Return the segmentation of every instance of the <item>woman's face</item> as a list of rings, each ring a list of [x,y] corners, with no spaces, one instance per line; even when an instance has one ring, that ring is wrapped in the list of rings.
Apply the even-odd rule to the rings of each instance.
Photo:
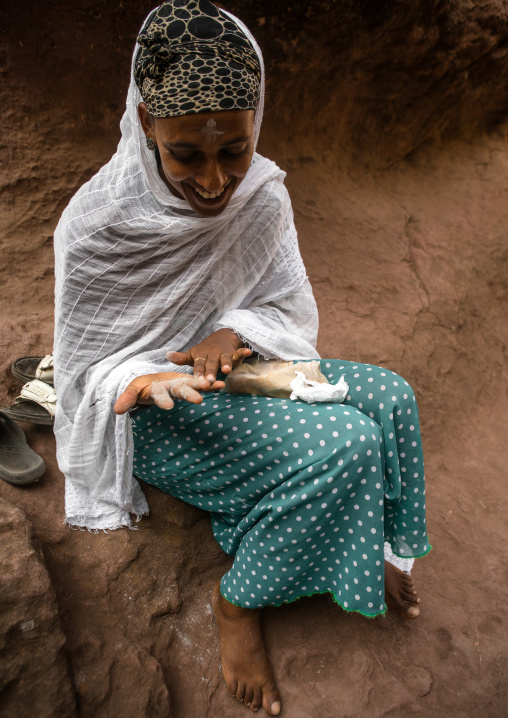
[[[253,138],[254,110],[238,110],[202,113],[166,118],[151,118],[144,103],[139,104],[139,114],[145,135],[156,142],[161,158],[159,172],[164,182],[175,196],[186,199],[193,210],[201,216],[212,217],[221,214],[227,206],[235,190],[248,172],[254,149]]]

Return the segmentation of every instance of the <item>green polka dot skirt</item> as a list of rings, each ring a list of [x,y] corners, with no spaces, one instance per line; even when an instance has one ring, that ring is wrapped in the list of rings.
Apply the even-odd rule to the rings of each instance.
[[[214,536],[224,551],[235,558],[233,565],[221,580],[221,592],[227,600],[247,608],[279,605],[313,593],[329,593],[346,610],[374,616],[384,612],[384,540],[389,542],[395,554],[405,558],[422,556],[430,550],[426,531],[424,469],[417,406],[413,391],[405,380],[387,369],[338,360],[322,360],[321,370],[333,384],[344,375],[350,389],[345,404],[301,402],[240,394],[208,393],[200,406],[178,401],[170,412],[154,406],[140,408],[132,417],[134,436],[134,472],[137,477],[186,502],[210,511]]]

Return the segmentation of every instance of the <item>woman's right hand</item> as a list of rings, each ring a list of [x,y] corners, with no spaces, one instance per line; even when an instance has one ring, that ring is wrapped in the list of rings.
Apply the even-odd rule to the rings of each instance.
[[[139,376],[131,382],[117,400],[114,406],[115,413],[120,415],[125,413],[136,404],[155,404],[161,408],[168,410],[174,407],[174,399],[179,398],[195,404],[200,404],[204,398],[200,392],[217,390],[226,386],[222,380],[211,383],[202,376],[197,378],[186,373],[168,372]]]

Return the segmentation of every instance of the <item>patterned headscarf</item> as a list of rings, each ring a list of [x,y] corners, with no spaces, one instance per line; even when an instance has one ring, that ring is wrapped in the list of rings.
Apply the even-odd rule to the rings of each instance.
[[[156,8],[145,23],[137,40],[140,46],[135,63],[135,81],[151,115],[159,118],[177,116],[209,111],[217,111],[237,109],[255,109],[258,101],[261,72],[257,54],[245,35],[235,23],[208,0],[170,0]]]

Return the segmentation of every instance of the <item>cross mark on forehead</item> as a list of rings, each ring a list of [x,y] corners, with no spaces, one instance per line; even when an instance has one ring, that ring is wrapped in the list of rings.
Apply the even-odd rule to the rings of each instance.
[[[200,132],[205,135],[206,141],[211,141],[219,136],[225,133],[217,128],[217,124],[214,118],[210,118],[206,124],[206,125],[201,128]]]

